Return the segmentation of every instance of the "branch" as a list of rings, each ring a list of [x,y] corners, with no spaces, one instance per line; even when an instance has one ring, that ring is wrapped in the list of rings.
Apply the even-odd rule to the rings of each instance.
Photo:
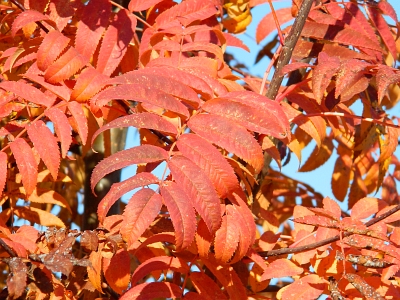
[[[304,0],[300,8],[297,16],[288,36],[285,39],[284,45],[280,56],[279,57],[274,74],[269,86],[268,91],[266,96],[271,99],[274,100],[282,83],[284,77],[281,73],[282,68],[289,63],[292,55],[293,50],[298,40],[314,0]]]
[[[275,250],[259,252],[258,254],[263,257],[274,256],[285,254],[297,253],[318,248],[320,247],[340,240],[340,235],[336,235],[336,236],[314,243],[303,246],[291,248],[284,248]],[[369,227],[381,221],[391,215],[400,210],[400,205],[397,206],[383,214],[378,217],[376,217],[364,224]],[[346,232],[341,236],[346,237],[351,235],[354,233]]]
[[[10,0],[11,4],[12,3],[20,9],[20,10],[25,11],[26,11],[26,8],[22,5],[16,0]],[[39,21],[34,22],[46,33],[49,33],[49,30]]]
[[[0,246],[4,248],[4,249],[10,256],[11,257],[16,257],[18,256],[16,252],[7,245],[3,240],[3,239],[0,238]]]

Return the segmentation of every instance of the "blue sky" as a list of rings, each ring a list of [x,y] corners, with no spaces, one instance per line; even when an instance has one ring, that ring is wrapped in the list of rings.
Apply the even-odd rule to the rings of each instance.
[[[240,49],[229,47],[227,52],[233,54],[238,62],[245,64],[249,69],[250,73],[262,77],[266,68],[270,62],[268,58],[263,58],[258,64],[254,65],[255,59],[258,53],[266,43],[267,44],[274,35],[274,33],[258,45],[255,41],[255,33],[258,24],[263,17],[271,11],[268,4],[263,4],[253,9],[252,14],[253,18],[252,22],[244,34],[237,36],[251,49],[250,53]],[[334,166],[335,158],[334,154],[330,160],[321,167],[311,172],[305,173],[301,173],[297,171],[299,167],[299,162],[293,154],[289,164],[282,168],[282,172],[286,175],[311,185],[318,192],[324,196],[328,196],[335,200],[331,190],[331,178]],[[129,130],[128,139],[132,142],[128,142],[127,147],[130,149],[137,140],[137,133],[131,129]],[[283,1],[274,1],[273,4],[276,10],[285,7],[291,6],[291,0],[285,0]],[[304,151],[302,164],[305,162],[312,150],[315,144],[311,143]],[[130,167],[123,170],[123,180],[131,176],[135,170],[135,167]],[[387,1],[394,7],[400,17],[400,1],[394,0]],[[390,113],[400,116],[400,109],[398,108]],[[132,193],[130,193],[122,197],[125,201],[129,199]],[[273,168],[279,169],[274,163]]]

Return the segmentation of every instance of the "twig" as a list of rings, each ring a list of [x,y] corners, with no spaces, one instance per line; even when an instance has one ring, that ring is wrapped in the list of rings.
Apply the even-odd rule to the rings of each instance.
[[[0,246],[4,248],[3,249],[11,256],[9,257],[16,257],[18,256],[16,252],[7,245],[3,240],[3,239],[0,238]]]
[[[271,99],[274,100],[282,83],[284,77],[281,73],[282,68],[289,63],[291,58],[294,47],[297,42],[306,20],[314,0],[304,0],[300,8],[297,16],[291,29],[288,36],[285,39],[285,43],[283,47],[282,52],[279,57],[274,75],[269,86],[266,96]]]
[[[340,235],[335,236],[315,243],[313,243],[303,246],[291,248],[284,248],[275,250],[259,252],[258,254],[263,257],[283,255],[284,254],[288,254],[297,253],[310,250],[315,249],[320,247],[337,241],[340,239]],[[381,221],[391,215],[400,210],[400,205],[397,206],[383,214],[378,217],[372,219],[364,224],[369,227]],[[342,237],[346,237],[354,234],[350,232],[345,232]]]
[[[23,11],[26,11],[26,8],[22,5],[16,0],[10,0],[10,2],[14,4],[16,6]],[[46,33],[49,33],[49,30],[39,21],[34,22]]]

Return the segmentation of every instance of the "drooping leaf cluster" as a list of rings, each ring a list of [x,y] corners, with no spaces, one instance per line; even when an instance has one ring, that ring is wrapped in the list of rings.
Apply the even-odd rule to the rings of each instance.
[[[315,299],[324,294],[336,299],[364,297],[368,299],[400,298],[399,213],[397,188],[400,165],[395,153],[398,143],[398,119],[387,112],[399,101],[400,74],[397,69],[400,28],[395,10],[388,2],[322,1],[313,5],[292,54],[291,63],[277,71],[289,78],[287,86],[281,86],[274,100],[264,96],[269,85],[233,65],[226,52],[229,45],[251,51],[236,35],[246,30],[252,19],[251,13],[268,1],[185,0],[178,3],[168,0],[131,0],[127,9],[109,0],[26,0],[1,1],[0,86],[0,264],[7,271],[0,274],[1,296],[10,298],[113,299],[150,299],[158,297],[192,299],[262,299],[266,297]],[[334,197],[348,207],[320,194],[318,185],[311,186],[283,175],[279,170],[293,154],[302,162],[303,149],[310,144],[316,145],[310,156],[301,166],[299,172],[311,172],[335,156],[331,185]],[[106,176],[129,166],[137,167],[130,177],[114,184],[100,201],[97,210],[98,226],[96,230],[84,230],[81,211],[82,190],[101,187]],[[260,43],[279,26],[296,18],[302,1],[293,0],[292,7],[270,12],[258,24],[255,40]],[[278,28],[278,36],[261,50],[258,57],[271,57],[271,67],[277,60],[286,40],[295,34],[290,26]],[[113,153],[112,131],[130,127],[137,129],[138,145]],[[100,142],[105,158],[93,167],[92,175],[84,173],[88,152]],[[271,278],[292,277],[294,281],[271,286]],[[122,214],[109,214],[115,204],[123,209]],[[133,193],[126,205],[118,200],[127,193]],[[357,116],[352,109],[355,102],[363,107]],[[381,198],[368,196],[381,188]],[[270,167],[271,159],[279,168]]]

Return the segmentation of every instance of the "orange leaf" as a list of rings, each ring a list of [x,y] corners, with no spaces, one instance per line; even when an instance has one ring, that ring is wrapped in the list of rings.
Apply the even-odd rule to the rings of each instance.
[[[120,300],[143,300],[161,298],[178,298],[182,297],[183,292],[180,287],[175,284],[167,282],[147,282],[149,283],[144,283],[135,286],[129,290],[123,295],[121,296]]]
[[[189,117],[189,113],[187,107],[178,100],[172,96],[158,89],[148,87],[141,84],[123,84],[125,85],[114,86],[107,89],[103,91],[96,95],[93,99],[98,106],[103,106],[111,100],[116,99],[134,100],[135,101],[151,104],[171,111],[179,114],[186,117]]]
[[[102,293],[102,257],[100,252],[96,252],[94,251],[90,253],[89,259],[91,263],[91,265],[87,267],[87,271],[89,280],[92,284],[95,289],[101,293]]]
[[[136,188],[156,183],[160,180],[150,173],[140,173],[130,178],[118,183],[114,183],[111,187],[110,191],[107,194],[100,202],[98,206],[98,210],[97,211],[99,220],[102,224],[109,210],[114,203],[122,196],[126,193]]]
[[[33,192],[28,198],[29,202],[39,203],[44,203],[55,204],[65,208],[72,214],[72,212],[69,204],[63,196],[56,192],[55,191],[41,188],[36,188]]]
[[[139,84],[145,86],[149,88],[154,88],[162,91],[166,93],[185,100],[196,107],[199,105],[199,100],[197,92],[195,92],[187,82],[171,78],[170,74],[170,70],[162,70],[157,68],[158,72],[156,74],[150,71],[156,68],[150,69],[146,68],[144,69],[138,70],[124,74],[115,78],[111,79],[108,83],[113,84]],[[165,73],[161,71],[166,71]]]
[[[175,231],[176,242],[176,246],[178,251],[185,248],[189,247],[193,240],[195,235],[196,229],[196,218],[195,214],[191,201],[184,191],[179,185],[174,182],[164,181],[164,184],[160,188],[161,194],[168,209]]]
[[[66,155],[72,142],[71,131],[71,127],[69,123],[68,119],[64,113],[59,109],[55,107],[50,108],[52,109],[46,110],[45,114],[49,117],[50,121],[53,123],[55,131],[56,132],[61,144],[62,157],[65,158]]]
[[[5,184],[7,180],[7,160],[8,158],[6,153],[2,152],[0,152],[0,199],[2,194]]]
[[[159,256],[147,260],[137,268],[132,276],[131,284],[135,285],[138,281],[147,275],[151,272],[157,270],[171,270],[177,272],[183,273],[185,274],[189,272],[189,267],[183,259],[175,257],[163,256]]]
[[[193,202],[191,203],[206,223],[210,231],[214,232],[219,228],[221,221],[221,214],[220,201],[211,181],[203,171],[199,167],[186,157],[175,155],[168,163],[172,175],[174,179],[191,199]],[[192,175],[196,173],[196,177]]]
[[[118,118],[103,126],[94,133],[92,139],[91,143],[93,144],[97,136],[101,133],[107,130],[114,128],[123,128],[131,126],[139,129],[140,128],[152,129],[169,134],[169,135],[176,136],[178,132],[176,127],[171,123],[164,119],[158,115],[152,113],[145,112],[141,113],[138,113]]]
[[[318,103],[321,103],[321,101],[326,89],[331,81],[332,76],[339,70],[340,66],[340,62],[339,58],[330,56],[323,52],[320,52],[318,56],[318,62],[317,66],[313,70],[312,82],[313,92],[315,96]]]
[[[51,31],[44,37],[43,41],[39,47],[37,54],[37,67],[42,71],[46,71],[49,66],[54,63],[54,62],[60,55],[64,49],[68,46],[70,39],[68,38],[58,31]]]
[[[133,12],[133,11],[137,12],[149,9],[150,7],[154,6],[159,3],[163,1],[164,0],[131,0],[129,3],[128,7],[129,11]]]
[[[14,214],[20,218],[33,222],[39,225],[46,226],[51,227],[49,226],[54,226],[58,227],[65,228],[65,224],[58,217],[51,213],[37,208],[24,206],[25,207],[17,207],[13,209]]]
[[[43,121],[38,120],[27,126],[27,131],[30,138],[44,163],[49,170],[54,180],[56,180],[58,176],[58,171],[60,164],[60,154],[58,145],[56,139],[53,134]]]
[[[268,266],[264,272],[262,276],[260,281],[263,281],[268,279],[284,277],[289,277],[302,274],[304,271],[304,269],[294,264],[294,263],[287,259],[278,259],[269,264]]]
[[[38,21],[44,21],[51,25],[53,28],[57,29],[57,28],[56,24],[45,15],[35,10],[27,10],[18,14],[18,15],[15,19],[12,25],[11,34],[13,38],[20,29],[29,24]]]
[[[257,43],[259,43],[271,33],[275,30],[277,29],[276,26],[275,22],[273,21],[274,17],[272,13],[272,12],[263,17],[259,24],[257,26],[256,35],[256,39]],[[291,13],[291,8],[283,8],[275,11],[277,17],[280,25],[281,26],[285,23],[286,23],[293,19],[293,17]]]
[[[76,33],[75,46],[76,50],[88,61],[90,60],[97,47],[102,35],[106,28],[109,22],[109,18],[111,14],[111,3],[107,0],[99,0],[95,1],[91,1],[85,6],[81,12],[81,18],[78,24],[78,29]]]
[[[288,286],[282,294],[282,299],[294,299],[303,300],[312,299],[316,299],[322,294],[324,290],[326,285],[325,281],[315,274],[311,274],[301,278]]]
[[[357,201],[352,208],[351,213],[351,218],[355,220],[361,220],[369,217],[374,214],[375,214],[382,208],[380,204],[381,201],[379,199],[370,197],[366,197]]]
[[[246,291],[239,277],[233,268],[233,267],[228,265],[222,266],[218,263],[213,258],[205,259],[203,257],[202,261],[222,285],[228,294],[229,295],[229,299],[234,300],[238,300],[247,299]]]
[[[96,69],[103,74],[110,76],[118,66],[126,52],[129,44],[133,37],[137,22],[135,17],[128,13],[126,9],[122,9],[115,15],[115,19],[112,21],[104,35],[100,49]]]
[[[220,228],[216,231],[214,244],[215,246],[215,258],[223,264],[227,263],[232,257],[238,245],[239,241],[238,228],[234,218],[232,215],[226,215],[222,217],[222,223]]]
[[[340,219],[341,215],[341,209],[339,205],[333,200],[328,197],[325,197],[323,200],[323,205],[324,209],[330,212],[335,218]]]
[[[32,150],[28,143],[22,138],[18,138],[10,144],[10,147],[16,160],[19,171],[22,176],[22,182],[25,189],[26,194],[29,195],[33,192],[36,186],[37,182],[38,172],[38,168],[37,163]]]
[[[307,172],[312,171],[318,168],[327,162],[331,157],[334,146],[331,139],[328,138],[324,140],[324,144],[323,142],[319,148],[317,144],[313,151],[310,155],[306,162],[304,164],[298,171],[301,172]]]
[[[54,101],[45,94],[38,89],[22,81],[15,82],[9,81],[0,81],[0,87],[7,91],[14,93],[16,95],[36,104],[45,106],[50,107],[53,105]]]
[[[189,120],[188,125],[192,130],[207,140],[237,155],[254,167],[255,173],[259,173],[263,166],[263,158],[262,149],[256,141],[253,136],[251,136],[245,128],[224,117],[207,114],[200,114],[193,117]]]
[[[218,13],[217,8],[212,1],[187,0],[165,11],[159,15],[156,19],[156,25],[158,29],[165,29],[171,27],[184,25],[185,27],[191,23],[198,20],[204,20]]]
[[[204,220],[202,219],[201,219],[198,224],[196,233],[195,237],[196,239],[196,243],[198,251],[200,257],[208,257],[209,251],[213,240],[213,236],[208,229],[206,224]]]
[[[104,274],[105,278],[110,287],[119,294],[123,294],[123,291],[127,289],[130,282],[130,256],[128,252],[124,249],[119,249],[109,261],[103,257],[103,262],[104,268],[103,266]],[[106,266],[106,260],[108,263]]]
[[[83,109],[82,104],[79,103],[75,101],[70,101],[72,102],[68,102],[68,107],[75,121],[79,135],[81,138],[82,144],[85,145],[87,140],[88,132],[88,123]]]
[[[213,280],[203,272],[193,272],[191,273],[190,273],[189,277],[194,287],[201,297],[205,300],[212,300],[219,299],[223,300],[224,299],[228,299],[221,289],[220,288],[215,282],[214,280]]]
[[[64,80],[68,79],[85,66],[89,61],[84,57],[74,48],[70,47],[67,51],[52,64],[48,67],[44,74],[44,78],[50,83],[57,83]]]
[[[177,145],[182,154],[191,160],[205,172],[212,182],[221,198],[225,198],[230,193],[239,187],[239,184],[233,169],[219,151],[212,145],[202,138],[194,134],[185,134],[180,136],[177,142]]]
[[[102,89],[105,83],[109,76],[102,74],[91,66],[89,66],[82,71],[79,76],[77,80],[71,95],[71,100],[75,100],[79,102],[83,102],[88,100]]]
[[[112,172],[134,164],[144,164],[166,160],[167,160],[169,156],[167,152],[163,149],[159,147],[150,145],[142,145],[129,149],[120,151],[106,158],[96,165],[92,173],[91,179],[90,181],[93,193],[96,185],[100,180],[108,174]]]

